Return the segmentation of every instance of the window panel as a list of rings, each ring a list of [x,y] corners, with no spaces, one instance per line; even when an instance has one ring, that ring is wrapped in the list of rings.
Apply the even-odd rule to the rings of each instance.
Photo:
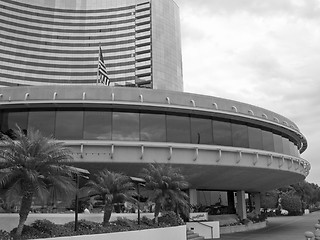
[[[274,146],[275,152],[282,153],[283,153],[283,145],[282,138],[281,136],[277,134],[273,134],[274,142]]]
[[[190,119],[189,117],[179,116],[167,115],[167,142],[189,143],[190,143]]]
[[[283,153],[289,155],[290,155],[290,152],[289,139],[288,139],[284,137],[282,137],[283,145]]]
[[[26,132],[27,131],[28,113],[29,112],[24,111],[20,112],[22,111],[17,112],[13,111],[14,112],[3,112],[2,115],[2,119],[1,130],[2,132],[10,137],[13,137],[13,131],[17,129],[16,126],[19,126],[22,130]]]
[[[273,134],[272,132],[267,132],[269,131],[262,130],[263,147],[264,150],[269,151],[274,151],[274,147]]]
[[[113,123],[112,136],[112,140],[127,141],[139,141],[139,114],[137,113],[123,112],[113,112],[112,123]]]
[[[210,119],[192,118],[191,119],[191,142],[197,144],[213,144],[212,126],[212,122]]]
[[[112,117],[112,113],[107,111],[85,111],[84,114],[84,139],[93,140],[111,140],[111,129]]]
[[[245,125],[240,124],[232,123],[232,138],[233,146],[236,147],[240,147],[247,148],[249,147],[248,130],[247,126]]]
[[[227,146],[232,146],[232,137],[231,124],[230,122],[226,122],[214,120],[212,122],[213,132],[213,136],[214,144],[218,145]]]
[[[262,133],[261,129],[253,127],[248,127],[249,146],[250,148],[257,149],[263,149],[262,137]]]
[[[30,129],[39,130],[43,136],[48,136],[46,137],[52,136],[54,135],[54,131],[55,123],[54,124],[55,118],[55,111],[30,111],[29,113],[28,128],[28,132]]]
[[[59,139],[68,140],[78,140],[82,139],[83,131],[83,111],[57,111],[56,113],[55,134],[55,138]]]
[[[165,119],[165,115],[163,114],[140,114],[140,137],[141,141],[166,142],[166,132]]]

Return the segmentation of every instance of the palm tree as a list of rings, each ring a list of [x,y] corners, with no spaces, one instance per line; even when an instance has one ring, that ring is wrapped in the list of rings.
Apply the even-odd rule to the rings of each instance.
[[[135,202],[135,199],[132,197],[137,194],[134,190],[134,185],[129,177],[121,173],[111,172],[106,169],[100,172],[95,175],[96,179],[88,181],[86,185],[82,190],[88,195],[91,196],[96,195],[100,195],[103,199],[104,208],[103,225],[106,226],[109,222],[113,208],[114,203],[122,203],[126,201]]]
[[[155,222],[158,223],[158,217],[162,207],[163,208],[168,207],[172,209],[185,209],[188,205],[188,196],[182,189],[188,189],[188,184],[185,180],[184,176],[181,174],[179,169],[174,168],[170,165],[166,164],[149,164],[147,168],[142,169],[141,176],[146,182],[145,186],[147,190],[151,190],[153,194],[150,194],[150,200],[155,203]]]
[[[64,164],[72,159],[71,151],[63,146],[63,144],[52,139],[42,136],[39,131],[30,130],[27,135],[17,125],[17,130],[14,131],[14,140],[5,135],[2,135],[0,150],[0,189],[4,190],[7,198],[11,196],[19,196],[20,207],[19,214],[19,223],[16,232],[16,237],[20,238],[26,220],[31,209],[33,198],[38,197],[42,200],[46,200],[54,189],[54,195],[63,197],[70,196],[70,191],[75,192],[74,182],[72,180],[72,175],[77,170]]]

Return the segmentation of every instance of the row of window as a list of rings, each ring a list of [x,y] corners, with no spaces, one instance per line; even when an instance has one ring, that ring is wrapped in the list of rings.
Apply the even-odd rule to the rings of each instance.
[[[132,9],[136,8],[135,7],[135,5],[121,7],[117,7],[106,9],[88,10],[82,10],[66,9],[62,9],[45,7],[33,5],[28,4],[16,1],[10,1],[10,3],[15,5],[27,8],[39,10],[43,11],[47,11],[57,13],[55,12],[72,13],[80,13],[84,14],[93,13],[106,13],[111,12],[122,11]],[[9,0],[5,0],[7,1]]]
[[[36,37],[34,38],[47,39],[72,40],[78,41],[77,40],[83,41],[94,40],[114,39],[126,37],[130,37],[135,35],[135,31],[134,29],[124,30],[126,31],[120,33],[118,32],[113,32],[109,34],[105,34],[93,35],[93,33],[89,35],[85,35],[82,33],[79,35],[63,35],[61,34],[57,35],[47,34],[40,32],[34,32],[19,30],[18,29],[0,26],[0,29],[6,32],[12,33],[18,35]],[[97,30],[96,31],[97,33],[101,33],[103,31]]]
[[[114,25],[121,24],[125,24],[135,22],[135,18],[130,16],[130,18],[118,19],[111,21],[110,20],[110,18],[105,20],[109,20],[110,21],[105,22],[95,22],[97,21],[91,22],[84,21],[80,22],[65,22],[67,21],[62,22],[52,21],[52,18],[51,21],[39,19],[27,18],[20,15],[15,14],[15,15],[7,13],[8,12],[0,12],[3,17],[14,19],[24,22],[31,22],[39,24],[66,26],[73,26],[80,27],[78,26],[84,27],[97,26]],[[148,17],[148,15],[144,15],[143,17]]]
[[[296,145],[286,137],[269,130],[247,125],[243,123],[219,119],[198,118],[186,115],[182,116],[160,113],[116,111],[117,110],[77,110],[69,111],[65,110],[47,111],[39,111],[32,110],[28,111],[2,112],[1,123],[1,131],[6,134],[10,135],[17,123],[21,128],[26,130],[31,128],[38,129],[45,135],[52,135],[56,138],[62,140],[101,140],[134,141],[169,142],[228,146],[257,149],[287,154],[295,156],[299,156],[298,149]]]
[[[131,10],[131,11],[122,13],[117,13],[98,15],[92,15],[84,14],[79,16],[69,14],[67,15],[51,14],[41,13],[37,11],[30,11],[24,10],[20,8],[13,8],[0,4],[0,8],[8,10],[12,12],[20,13],[25,15],[46,18],[65,19],[72,20],[97,20],[114,18],[129,17],[132,15],[132,9],[133,7],[129,9]]]

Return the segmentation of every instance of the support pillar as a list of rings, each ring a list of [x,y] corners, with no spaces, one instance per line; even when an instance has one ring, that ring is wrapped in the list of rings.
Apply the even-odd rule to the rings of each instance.
[[[247,217],[246,208],[245,195],[245,191],[241,190],[242,191],[237,191],[237,213],[239,216],[241,220],[246,219]]]
[[[255,214],[260,215],[261,213],[260,208],[261,210],[261,194],[259,193],[255,193],[253,194],[254,206],[255,206],[254,209]]]

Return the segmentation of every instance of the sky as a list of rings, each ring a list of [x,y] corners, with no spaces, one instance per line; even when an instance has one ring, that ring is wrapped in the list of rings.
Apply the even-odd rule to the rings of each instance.
[[[317,149],[320,145],[320,47],[320,0],[175,0],[180,9],[182,44],[184,91],[236,100],[262,107],[280,114],[295,122],[308,141],[308,149],[300,156],[310,162],[312,168],[306,181],[320,185],[320,162],[318,158]]]

